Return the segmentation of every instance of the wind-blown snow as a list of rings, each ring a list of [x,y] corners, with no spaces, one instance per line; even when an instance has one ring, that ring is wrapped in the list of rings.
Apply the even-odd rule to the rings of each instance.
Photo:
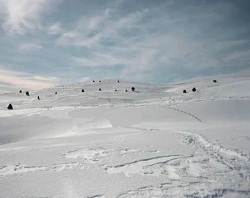
[[[38,91],[24,90],[21,94],[18,89],[2,90],[0,95],[0,197],[103,197],[109,198],[115,197],[220,197],[250,197],[250,77],[242,76],[224,76],[217,79],[218,83],[213,83],[213,78],[202,79],[165,86],[123,81],[107,80],[66,85]],[[13,104],[14,110],[6,110],[9,103]],[[196,87],[197,91],[192,93],[192,87]],[[30,96],[25,95],[25,91],[30,91]],[[181,93],[185,88],[188,93]],[[134,85],[135,92],[130,91]]]

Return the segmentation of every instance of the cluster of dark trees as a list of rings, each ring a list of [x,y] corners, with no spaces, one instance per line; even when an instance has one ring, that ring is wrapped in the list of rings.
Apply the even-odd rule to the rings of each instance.
[[[27,95],[25,96],[30,96],[30,94],[27,90],[25,94]],[[20,90],[19,93],[22,93],[22,90]]]
[[[7,108],[7,109],[12,110],[13,110],[13,105],[11,104],[9,104]],[[30,96],[30,94],[27,90],[25,93],[26,96]],[[135,87],[132,87],[131,90],[134,91],[135,91]],[[84,88],[83,90],[82,88],[81,92],[85,92]],[[41,100],[39,95],[37,98],[39,100]],[[21,89],[19,92],[19,93],[23,93]],[[102,91],[101,87],[100,89],[99,87],[99,91]],[[55,92],[55,96],[56,95],[59,93]],[[121,83],[119,82],[121,81],[117,80],[118,83]],[[127,88],[125,91],[126,92],[128,92]],[[117,92],[117,89],[114,90]],[[95,80],[92,81],[95,82]],[[101,80],[98,81],[101,82]]]
[[[196,92],[196,88],[194,87],[192,90],[192,92]],[[187,93],[187,89],[186,91],[184,88],[183,93]],[[217,80],[213,80],[214,83],[217,83]]]
[[[192,90],[192,92],[196,92],[196,88],[194,87]],[[187,90],[183,90],[183,93],[187,93]]]
[[[93,80],[93,83],[95,83],[95,80]],[[121,81],[117,80],[118,83]],[[101,82],[101,80],[98,81]]]
[[[7,108],[7,109],[12,110],[14,109],[12,104],[9,104]],[[30,96],[30,95],[29,91],[26,91],[25,94],[26,96]],[[23,93],[22,89],[21,91],[20,89],[19,93]],[[40,96],[38,96],[37,99],[40,100]],[[56,93],[57,95],[57,92]]]
[[[30,94],[27,90],[25,94],[26,96],[30,96]],[[22,93],[22,90],[20,90],[19,93]]]
[[[7,109],[12,110],[13,110],[13,108],[12,104],[9,104],[7,108]],[[194,88],[196,87],[192,88],[192,92],[196,92],[196,88]],[[30,94],[27,90],[26,92],[26,96],[30,96]],[[134,92],[135,91],[135,87],[133,87],[130,89]],[[187,90],[185,89],[184,88],[183,93],[187,93]],[[213,80],[214,83],[217,83],[217,80]],[[83,88],[81,91],[81,92],[85,92]],[[37,99],[40,100],[40,98],[38,95]],[[99,91],[102,91],[101,87],[100,89],[99,87]],[[19,93],[22,93],[22,90],[20,90]],[[117,80],[118,83],[121,83],[119,82],[121,81]],[[127,88],[125,91],[126,92],[128,92]],[[117,92],[117,89],[115,89],[115,92]],[[55,95],[57,95],[57,92],[55,92]],[[92,81],[95,82],[95,80]],[[101,82],[101,80],[98,81]]]
[[[133,90],[131,91],[135,91],[135,87],[130,88]],[[99,91],[102,91],[101,87],[100,89],[99,87]],[[97,81],[93,80],[93,84],[94,83]],[[118,83],[120,83],[120,80],[117,80]],[[116,92],[119,90],[115,89],[115,93]],[[125,91],[126,92],[128,92],[127,88]],[[82,89],[82,92],[84,92],[84,89]],[[101,80],[98,81],[101,82]]]
[[[95,83],[95,80],[93,80],[93,83]],[[99,84],[101,81],[102,80],[99,80]]]

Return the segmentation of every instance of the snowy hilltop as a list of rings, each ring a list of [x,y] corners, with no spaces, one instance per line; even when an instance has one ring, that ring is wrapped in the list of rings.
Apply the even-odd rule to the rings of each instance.
[[[98,197],[102,198],[149,197],[185,197],[196,198],[221,197],[225,198],[240,197],[250,197],[250,77],[232,75],[202,78],[168,85],[162,85],[115,80],[98,80],[54,87],[37,91],[20,89],[1,89],[0,95],[0,197],[44,197],[67,198]]]

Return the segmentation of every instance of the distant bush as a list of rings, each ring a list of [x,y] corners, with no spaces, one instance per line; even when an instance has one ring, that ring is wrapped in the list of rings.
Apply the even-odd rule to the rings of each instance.
[[[12,110],[13,110],[13,108],[12,104],[9,104],[7,108],[7,109]]]

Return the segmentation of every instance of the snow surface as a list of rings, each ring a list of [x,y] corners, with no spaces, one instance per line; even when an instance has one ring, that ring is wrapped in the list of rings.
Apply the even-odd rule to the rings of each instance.
[[[30,96],[25,96],[26,89],[21,93],[16,89],[1,89],[0,94],[0,197],[53,197],[57,198],[80,197],[120,198],[131,197],[221,197],[225,198],[242,197],[250,197],[250,76],[230,76],[217,77],[217,83],[212,83],[214,78],[198,79],[166,86],[150,84],[112,80],[107,80],[66,85],[38,91],[30,91]],[[6,110],[9,103],[13,104],[14,110]],[[132,86],[136,88],[135,92],[130,91]],[[197,88],[196,92],[191,91],[193,87]],[[183,89],[188,90],[186,94],[182,93]],[[41,100],[36,99],[39,95]]]

